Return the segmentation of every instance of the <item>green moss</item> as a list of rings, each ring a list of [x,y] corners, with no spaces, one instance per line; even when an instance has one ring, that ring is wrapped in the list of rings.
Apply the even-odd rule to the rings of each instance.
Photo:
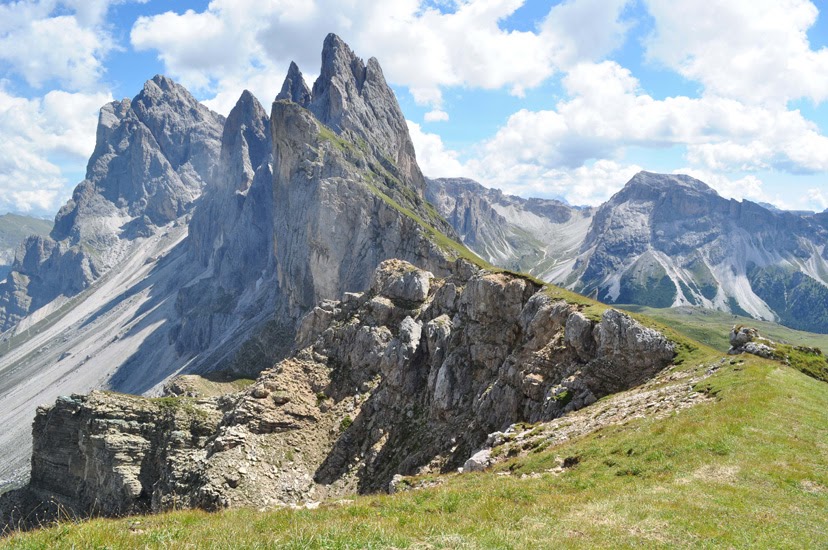
[[[391,207],[417,223],[424,231],[430,239],[444,251],[455,258],[463,258],[485,269],[494,269],[492,266],[480,258],[463,245],[451,239],[437,230],[416,213],[395,201],[375,185],[366,182],[366,186],[378,197]]]
[[[573,394],[567,389],[552,397],[561,407],[565,407],[567,405],[571,402],[573,398]]]
[[[353,419],[348,415],[344,416],[341,421],[339,427],[341,432],[345,431],[353,425]]]

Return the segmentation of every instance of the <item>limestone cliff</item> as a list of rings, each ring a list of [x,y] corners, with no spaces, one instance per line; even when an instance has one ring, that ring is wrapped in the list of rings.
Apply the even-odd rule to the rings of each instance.
[[[419,170],[404,118],[375,58],[365,64],[334,34],[324,41],[320,75],[310,91],[297,65],[292,63],[269,117],[251,94],[245,93],[228,118],[222,140],[222,156],[216,183],[207,188],[203,202],[193,216],[188,240],[189,254],[207,271],[179,292],[176,303],[181,318],[174,330],[177,350],[183,355],[217,350],[199,359],[200,364],[231,364],[235,370],[254,373],[288,351],[299,318],[320,300],[339,297],[347,290],[365,289],[376,266],[386,258],[399,257],[436,272],[446,273],[451,260],[459,253],[471,255],[457,240],[452,229],[423,198],[424,180]],[[236,354],[240,343],[253,336],[255,343]],[[270,350],[265,353],[248,353],[250,348]]]

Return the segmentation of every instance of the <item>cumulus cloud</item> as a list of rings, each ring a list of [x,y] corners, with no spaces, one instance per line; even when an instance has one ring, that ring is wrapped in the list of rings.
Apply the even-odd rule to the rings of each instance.
[[[473,171],[463,164],[459,159],[458,153],[446,148],[440,136],[436,134],[424,132],[419,124],[408,120],[407,122],[416,153],[418,164],[425,175],[432,178],[445,177],[476,177]]]
[[[94,148],[97,114],[101,105],[112,99],[108,93],[85,94],[53,91],[38,99],[28,99],[14,96],[0,87],[0,190],[0,210],[46,213],[53,212],[68,193],[68,186],[77,182],[66,182],[62,167],[81,172]]]
[[[817,127],[796,111],[745,104],[732,99],[705,96],[700,98],[676,97],[657,100],[645,93],[630,72],[612,60],[599,63],[582,63],[572,68],[562,82],[569,98],[559,102],[554,110],[529,111],[522,110],[512,115],[492,138],[483,143],[475,169],[497,185],[537,186],[538,175],[558,170],[577,170],[595,160],[618,160],[627,147],[662,148],[685,144],[691,166],[712,173],[777,169],[793,172],[819,172],[828,170],[828,138],[820,134]],[[741,180],[737,185],[741,190],[758,189],[756,181]],[[759,197],[757,193],[744,192],[742,196]]]
[[[620,44],[628,27],[618,21],[625,1],[570,0],[552,8],[537,31],[505,30],[500,23],[523,5],[523,0],[457,1],[453,10],[442,12],[426,2],[411,0],[377,3],[372,0],[297,2],[293,1],[213,0],[204,11],[169,12],[139,19],[132,29],[131,42],[137,50],[156,50],[169,72],[186,84],[213,91],[225,88],[223,80],[241,81],[250,67],[282,74],[289,61],[295,60],[306,73],[313,74],[319,67],[318,50],[327,32],[339,33],[357,52],[376,53],[390,82],[408,87],[418,103],[440,109],[443,87],[464,86],[488,89],[505,89],[518,96],[544,82],[561,67],[579,61],[601,57]]]
[[[105,71],[103,63],[104,59],[116,46],[104,20],[110,5],[121,2],[117,0],[21,0],[0,6],[0,70],[21,76],[31,87],[40,88],[54,81],[60,86],[72,90],[89,90],[100,87],[99,82]]]
[[[448,121],[449,117],[448,113],[442,110],[435,109],[428,112],[424,115],[424,120],[427,122],[433,122]]]
[[[813,26],[819,14],[816,6],[808,0],[720,0],[701,2],[694,0],[646,0],[647,7],[655,22],[655,30],[646,43],[648,56],[688,78],[702,83],[708,93],[752,103],[784,103],[789,100],[804,97],[820,103],[828,98],[828,48],[812,49],[807,37],[807,30]]]
[[[823,211],[828,209],[828,199],[822,189],[814,188],[809,188],[806,193],[806,199],[809,205],[817,211]]]

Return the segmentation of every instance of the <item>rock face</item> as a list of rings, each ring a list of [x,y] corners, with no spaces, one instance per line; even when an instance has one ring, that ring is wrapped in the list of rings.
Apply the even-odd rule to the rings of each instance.
[[[187,212],[199,196],[218,160],[219,140],[224,119],[203,106],[182,87],[165,77],[157,76],[146,83],[142,91],[132,100],[117,101],[102,107],[99,119],[96,146],[87,168],[86,179],[77,186],[70,201],[58,211],[50,237],[36,237],[26,241],[23,254],[12,265],[12,272],[0,287],[0,331],[10,328],[26,315],[61,296],[69,297],[77,294],[129,255],[134,240],[154,233],[157,228],[175,220]]]
[[[47,236],[52,228],[52,223],[46,220],[15,214],[5,214],[0,217],[0,279],[5,279],[11,269],[18,247],[30,236]]]
[[[636,303],[658,307],[696,305],[780,321],[790,326],[826,331],[828,326],[818,308],[806,303],[828,304],[828,282],[823,275],[828,267],[823,252],[828,234],[818,218],[771,210],[750,202],[723,199],[704,183],[686,176],[653,174],[644,172],[637,175],[617,194],[599,209],[582,248],[582,253],[573,269],[574,288],[585,293],[596,291],[600,300],[610,303]]]
[[[569,273],[589,228],[595,209],[573,207],[559,201],[533,198],[528,199],[507,195],[496,189],[487,189],[473,180],[462,178],[427,179],[427,198],[454,228],[465,244],[493,265],[528,273],[545,280],[556,280]]]
[[[181,322],[175,330],[177,350],[184,355],[220,345],[213,359],[220,361],[225,350],[230,357],[240,341],[254,334],[258,340],[257,349],[269,349],[268,353],[243,354],[235,360],[233,369],[255,372],[288,350],[298,319],[320,300],[338,297],[347,290],[365,289],[377,264],[386,258],[399,257],[444,274],[457,251],[435,243],[434,234],[453,236],[453,231],[423,199],[424,180],[417,166],[404,118],[375,58],[364,64],[336,35],[330,35],[324,42],[320,75],[310,93],[297,66],[292,64],[269,118],[251,95],[244,95],[228,119],[222,143],[222,160],[215,188],[208,188],[203,205],[194,214],[189,238],[190,254],[210,273],[180,292],[177,301]]]
[[[32,458],[32,481],[26,490],[0,496],[0,516],[5,524],[14,525],[19,521],[37,524],[38,520],[46,520],[59,513],[76,511],[91,514],[105,511],[105,515],[119,515],[169,509],[190,505],[192,496],[185,490],[193,486],[198,464],[205,459],[206,438],[214,432],[221,415],[216,399],[196,400],[183,398],[151,400],[101,392],[94,392],[87,396],[75,395],[60,398],[52,408],[40,408],[32,429],[36,435]]]
[[[91,494],[106,500],[105,513],[167,508],[171,502],[210,509],[228,506],[294,504],[357,491],[374,491],[386,488],[396,474],[451,470],[463,465],[491,433],[515,423],[548,420],[595,402],[599,397],[641,384],[672,361],[675,346],[660,334],[611,309],[597,319],[588,318],[577,306],[554,300],[541,288],[524,278],[479,270],[464,260],[457,260],[449,277],[439,278],[399,259],[382,261],[365,293],[347,293],[343,301],[324,301],[302,320],[294,355],[266,371],[245,392],[213,401],[171,398],[159,402],[101,394],[63,399],[50,409],[40,409],[34,427],[35,449],[31,485],[20,494],[55,495],[81,515],[92,512]]]

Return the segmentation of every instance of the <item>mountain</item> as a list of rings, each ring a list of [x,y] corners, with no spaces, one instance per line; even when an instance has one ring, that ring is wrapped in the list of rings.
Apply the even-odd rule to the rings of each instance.
[[[467,180],[435,180],[430,183],[430,197],[443,215],[448,219],[469,247],[494,263],[524,270],[607,303],[634,304],[655,307],[699,306],[778,322],[791,328],[828,333],[828,215],[772,210],[751,202],[724,199],[706,184],[688,176],[642,172],[634,176],[624,188],[597,209],[575,209],[559,203],[511,197]],[[551,203],[552,211],[538,209],[536,205]]]
[[[0,287],[0,330],[10,329],[31,312],[78,294],[132,254],[137,242],[150,237],[191,209],[215,165],[223,119],[203,106],[182,87],[163,76],[157,76],[146,83],[142,91],[133,99],[113,102],[103,107],[99,116],[96,147],[88,163],[86,177],[74,190],[72,199],[58,211],[53,229],[48,237],[32,237],[25,242],[23,255],[14,262],[11,273]]]
[[[11,266],[14,260],[16,251],[27,237],[35,235],[43,236],[48,235],[52,228],[52,223],[46,220],[17,214],[8,213],[0,216],[0,279],[4,279],[11,270]]]
[[[0,290],[0,321],[5,330],[0,344],[0,420],[7,428],[0,435],[0,480],[20,477],[29,455],[29,426],[37,404],[68,394],[103,388],[132,394],[159,393],[171,375],[224,369],[252,377],[290,352],[300,318],[321,300],[341,298],[344,292],[367,289],[376,266],[385,259],[400,258],[440,276],[453,272],[457,256],[479,260],[458,242],[454,231],[424,199],[425,185],[402,113],[376,59],[363,62],[334,34],[323,42],[321,74],[310,90],[294,63],[269,114],[250,92],[244,92],[226,120],[200,105],[184,88],[161,75],[151,79],[134,99],[111,103],[101,110],[95,147],[85,179],[58,214],[50,237],[31,238]]]
[[[597,292],[598,298],[606,303],[629,303],[657,307],[695,305],[749,315],[759,319],[777,320],[793,328],[828,333],[828,251],[825,247],[828,237],[826,218],[770,210],[751,202],[724,199],[702,181],[679,175],[662,175],[643,172],[633,177],[624,188],[598,209],[577,261],[567,280],[571,287],[585,293]]]
[[[427,180],[427,198],[453,227],[465,244],[493,265],[528,273],[545,280],[557,280],[561,274],[569,272],[590,226],[595,209],[572,207],[560,201],[534,198],[526,199],[505,194],[499,190],[487,188],[472,180],[463,178],[442,178]]]

